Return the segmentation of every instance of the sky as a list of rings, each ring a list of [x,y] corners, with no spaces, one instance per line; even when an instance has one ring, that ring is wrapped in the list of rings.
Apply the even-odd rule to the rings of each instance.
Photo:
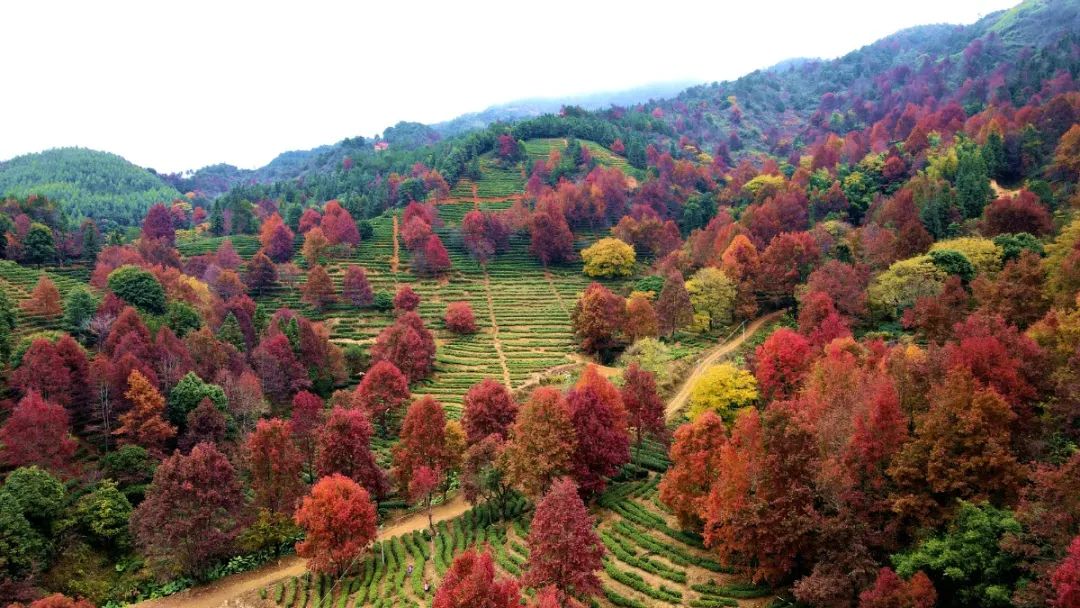
[[[114,152],[141,166],[172,172],[223,162],[255,169],[285,150],[306,149],[358,135],[370,137],[401,120],[432,123],[513,100],[619,90],[656,82],[727,80],[792,57],[837,57],[906,27],[930,23],[971,23],[985,14],[1015,5],[1018,0],[909,0],[888,4],[863,0],[752,2],[666,0],[646,3],[570,0],[511,2],[321,1],[252,3],[227,0],[158,0],[138,2],[36,0],[0,3],[0,101],[0,160],[55,147],[78,146]]]

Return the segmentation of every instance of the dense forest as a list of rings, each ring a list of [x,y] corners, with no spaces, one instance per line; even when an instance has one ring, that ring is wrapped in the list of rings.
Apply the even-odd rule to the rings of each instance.
[[[233,582],[238,606],[499,606],[879,607],[1080,607],[1080,30],[1080,4],[1063,0],[1030,0],[971,25],[914,27],[832,61],[799,60],[729,82],[693,87],[670,99],[592,111],[579,108],[450,135],[416,123],[400,123],[375,140],[356,138],[308,152],[288,153],[253,173],[218,165],[187,175],[158,176],[99,153],[64,149],[0,165],[0,323],[0,602],[32,608],[118,606],[157,598],[262,566],[265,574],[255,587]]]
[[[0,163],[0,194],[22,198],[31,195],[43,196],[60,203],[62,212],[76,222],[84,218],[94,218],[105,230],[120,225],[137,225],[152,203],[180,198],[180,193],[150,172],[138,167],[115,155],[78,148],[63,148],[22,156]]]

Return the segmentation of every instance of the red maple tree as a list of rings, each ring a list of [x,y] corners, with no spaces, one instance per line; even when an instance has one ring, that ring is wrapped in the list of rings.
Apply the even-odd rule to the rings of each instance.
[[[862,592],[859,597],[859,608],[932,608],[936,605],[937,595],[932,582],[923,572],[917,572],[910,580],[906,581],[898,576],[891,568],[882,568],[879,573],[872,587]]]
[[[502,466],[510,483],[518,487],[529,497],[537,498],[543,494],[554,480],[570,472],[576,442],[574,425],[565,399],[561,392],[552,387],[539,387],[533,391],[519,412],[511,433],[511,439],[506,448]]]
[[[441,404],[430,396],[423,396],[410,405],[404,420],[398,442],[392,450],[393,466],[392,474],[402,492],[406,493],[416,470],[423,466],[436,470],[441,469],[447,460],[447,454],[445,433],[446,421],[444,410]]]
[[[378,419],[383,435],[388,435],[390,420],[398,415],[410,397],[407,379],[395,365],[388,361],[378,361],[365,374],[353,394],[353,401],[357,406],[365,409],[371,418]]]
[[[304,490],[301,474],[303,467],[303,455],[294,443],[290,426],[287,421],[276,419],[260,420],[244,444],[244,453],[254,493],[254,505],[258,508],[284,514],[291,514]]]
[[[228,553],[239,530],[240,517],[245,500],[241,484],[231,463],[213,444],[199,444],[187,455],[177,452],[159,465],[145,499],[132,514],[131,529],[140,548],[164,567],[187,574],[193,574]]]
[[[432,373],[435,351],[434,337],[415,312],[406,312],[397,318],[393,324],[380,332],[371,350],[372,362],[388,361],[400,370],[411,383],[426,377]]]
[[[471,445],[494,433],[504,440],[508,437],[510,427],[516,419],[518,408],[507,388],[502,383],[490,378],[486,378],[471,387],[465,394],[462,421],[467,441]]]
[[[342,296],[349,302],[356,306],[369,306],[373,301],[373,292],[366,275],[365,268],[355,265],[350,265],[346,267],[343,279]]]
[[[66,471],[76,450],[76,443],[70,436],[68,414],[62,406],[47,401],[35,391],[30,391],[18,403],[0,430],[0,456],[5,464],[12,467],[36,465],[55,471]]]
[[[624,300],[599,283],[593,282],[586,289],[577,302],[571,316],[575,334],[581,342],[582,349],[591,354],[610,350],[618,344],[618,337],[626,317],[626,308]]]
[[[466,301],[448,303],[443,319],[445,325],[448,330],[458,334],[472,334],[477,332],[477,327],[474,313],[470,304]]]
[[[521,598],[517,583],[512,579],[496,578],[494,562],[488,550],[469,549],[456,557],[440,583],[433,600],[432,608],[518,608],[521,602]]]
[[[640,367],[637,363],[633,361],[623,373],[623,385],[620,392],[627,415],[629,427],[635,429],[638,445],[646,434],[662,439],[666,431],[665,420],[665,406],[658,394],[654,374]]]
[[[137,370],[131,370],[128,380],[128,386],[125,396],[132,405],[131,409],[119,416],[120,427],[114,433],[119,437],[122,444],[131,444],[140,445],[159,457],[165,453],[165,443],[176,435],[176,429],[165,418],[165,399],[149,380]]]
[[[318,433],[316,444],[317,455],[315,465],[318,476],[327,476],[337,472],[344,475],[363,485],[373,497],[377,499],[386,495],[389,490],[389,486],[386,475],[376,462],[370,447],[372,428],[364,409],[346,409],[335,407]]]
[[[308,566],[313,572],[338,576],[347,572],[359,563],[359,559],[376,538],[377,534],[376,524],[377,516],[376,508],[367,491],[354,481],[340,474],[335,474],[319,480],[308,495],[303,498],[294,518],[296,523],[305,531],[304,539],[296,545],[297,555],[308,559]]]
[[[569,478],[555,481],[537,505],[527,540],[530,552],[522,582],[534,588],[552,585],[561,592],[575,598],[586,598],[601,591],[600,582],[595,573],[602,565],[602,558],[605,552],[603,545],[593,529],[593,521],[579,495],[577,486]]]
[[[402,313],[416,310],[420,302],[420,296],[408,285],[403,285],[397,291],[394,297],[393,302],[394,308],[397,313]]]
[[[615,474],[630,458],[626,413],[619,391],[606,379],[602,377],[595,365],[589,365],[575,386],[567,394],[566,400],[575,431],[576,441],[574,456],[574,476],[585,494],[600,494],[606,486],[606,478]]]
[[[763,397],[767,401],[791,398],[799,388],[810,367],[812,354],[809,342],[799,334],[787,328],[780,328],[775,331],[755,350],[753,370]]]
[[[680,426],[675,432],[670,454],[672,465],[664,475],[659,486],[661,500],[672,509],[681,523],[686,526],[699,526],[704,522],[706,506],[705,501],[715,480],[720,452],[727,442],[727,431],[724,421],[710,409],[690,423]]]

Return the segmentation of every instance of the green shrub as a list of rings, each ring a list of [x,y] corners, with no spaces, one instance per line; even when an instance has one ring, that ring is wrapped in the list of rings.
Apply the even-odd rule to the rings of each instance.
[[[110,290],[126,302],[142,311],[154,314],[163,314],[166,309],[166,299],[164,290],[161,284],[151,272],[140,267],[132,265],[124,265],[111,272],[108,276],[107,282]]]
[[[614,580],[654,599],[671,604],[680,604],[682,600],[682,593],[664,587],[656,588],[650,586],[638,573],[625,571],[618,569],[611,560],[604,559],[604,572]]]
[[[390,311],[393,307],[393,299],[394,295],[390,292],[385,290],[380,290],[374,293],[372,306],[375,310],[382,311]]]
[[[638,601],[621,595],[614,591],[610,588],[605,586],[603,590],[605,596],[612,604],[621,608],[647,608],[645,605]]]

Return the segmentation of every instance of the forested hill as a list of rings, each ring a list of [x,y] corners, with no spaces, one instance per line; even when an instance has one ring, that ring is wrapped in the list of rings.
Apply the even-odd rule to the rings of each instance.
[[[893,112],[910,116],[921,106],[940,108],[956,103],[970,116],[988,105],[1022,106],[1038,97],[1045,98],[1070,88],[1080,62],[1077,45],[1080,40],[1080,3],[1075,0],[1030,0],[1006,11],[994,13],[969,26],[932,25],[909,28],[832,61],[806,60],[754,72],[734,81],[691,87],[674,98],[648,108],[663,125],[650,125],[651,130],[736,152],[744,150],[786,155],[831,133],[842,135],[862,128]],[[1052,79],[1064,70],[1071,78]],[[636,123],[646,126],[642,117]]]
[[[20,197],[37,194],[59,202],[64,212],[72,219],[87,217],[95,219],[104,229],[113,224],[137,224],[155,202],[170,202],[182,195],[152,172],[137,166],[114,154],[81,148],[61,148],[21,156],[0,163],[0,195]]]
[[[0,195],[43,194],[59,201],[67,214],[126,224],[143,214],[151,202],[174,199],[180,193],[195,192],[197,206],[231,192],[221,206],[270,198],[298,201],[340,199],[356,214],[370,217],[420,191],[407,187],[400,201],[388,179],[393,173],[406,177],[417,162],[438,170],[450,184],[478,171],[478,156],[494,149],[497,137],[507,131],[516,139],[571,136],[621,148],[631,164],[644,170],[648,145],[677,159],[713,160],[733,168],[744,158],[764,153],[794,161],[799,153],[818,150],[839,136],[847,140],[847,157],[894,142],[896,132],[910,133],[907,126],[937,112],[971,116],[990,106],[1020,107],[1073,89],[1080,67],[1080,0],[1029,0],[1012,9],[994,14],[968,26],[932,25],[907,29],[834,60],[792,60],[731,81],[691,87],[669,99],[591,111],[576,105],[560,112],[455,134],[456,128],[403,121],[385,131],[376,150],[376,141],[358,136],[310,150],[284,152],[263,168],[247,171],[225,164],[207,167],[188,175],[154,175],[115,156],[72,148],[16,158],[0,165]],[[916,139],[924,137],[938,125],[923,123],[915,127]]]
[[[913,133],[917,141],[943,128],[951,116],[960,120],[992,107],[1022,107],[1074,89],[1080,66],[1080,0],[1029,0],[1012,9],[994,13],[969,26],[931,25],[907,29],[831,61],[796,59],[731,81],[692,87],[670,99],[596,111],[567,106],[559,113],[508,123],[496,123],[484,129],[442,139],[428,126],[403,122],[386,132],[387,150],[375,151],[371,142],[358,137],[321,150],[294,176],[271,185],[239,185],[226,200],[226,204],[269,197],[292,201],[341,199],[362,216],[408,201],[397,200],[387,178],[397,172],[404,180],[417,162],[438,170],[450,184],[478,171],[478,156],[494,149],[499,136],[506,133],[518,140],[540,137],[575,137],[618,148],[635,168],[646,168],[648,145],[677,159],[720,163],[733,168],[742,160],[764,153],[797,165],[799,154],[814,153],[845,140],[849,149],[834,151],[845,158],[859,159],[869,150],[880,151]],[[406,188],[406,198],[417,192]]]

